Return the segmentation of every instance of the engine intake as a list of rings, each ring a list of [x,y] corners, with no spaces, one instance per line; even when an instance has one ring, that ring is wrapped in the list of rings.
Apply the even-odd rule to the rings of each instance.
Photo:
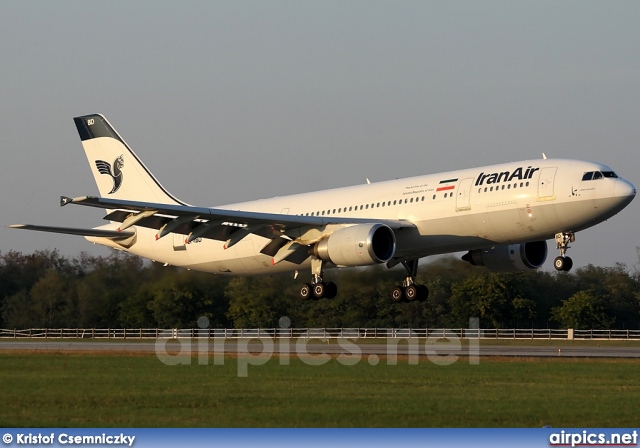
[[[476,266],[485,266],[493,271],[505,272],[524,271],[540,268],[544,263],[547,256],[547,245],[546,241],[529,242],[529,243],[498,246],[488,249],[471,250],[461,258]]]
[[[387,226],[383,224],[358,224],[338,230],[316,244],[312,250],[316,257],[333,263],[339,266],[361,266],[385,263],[391,259],[395,253],[396,247],[396,240],[393,231]]]

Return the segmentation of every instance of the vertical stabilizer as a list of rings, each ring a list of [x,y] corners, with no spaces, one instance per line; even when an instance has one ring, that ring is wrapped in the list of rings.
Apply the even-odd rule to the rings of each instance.
[[[158,181],[104,117],[98,114],[94,114],[74,118],[86,155],[101,196],[107,198],[149,202],[166,204],[186,205],[169,193]]]

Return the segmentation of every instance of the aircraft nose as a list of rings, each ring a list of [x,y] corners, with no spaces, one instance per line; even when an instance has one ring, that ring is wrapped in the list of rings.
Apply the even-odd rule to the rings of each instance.
[[[628,181],[623,179],[618,179],[614,186],[614,197],[627,198],[631,200],[635,197],[636,193],[636,187]]]

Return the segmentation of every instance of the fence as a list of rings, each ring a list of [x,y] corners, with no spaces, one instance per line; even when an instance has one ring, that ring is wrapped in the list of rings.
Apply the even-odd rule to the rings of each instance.
[[[472,339],[547,339],[551,340],[568,339],[573,332],[573,340],[640,340],[640,330],[583,330],[549,329],[452,329],[408,328],[404,329],[386,328],[332,328],[220,329],[207,328],[203,329],[65,329],[48,329],[0,329],[0,338],[21,338],[118,339],[196,338],[216,338],[235,339],[258,338],[293,338],[322,339],[345,338],[371,339],[378,338],[405,338],[412,337],[437,339],[454,337]]]

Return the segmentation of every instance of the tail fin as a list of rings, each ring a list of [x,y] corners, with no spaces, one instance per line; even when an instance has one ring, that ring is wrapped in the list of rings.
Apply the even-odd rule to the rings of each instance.
[[[158,181],[104,117],[98,114],[94,114],[73,118],[75,123],[93,174],[101,196],[107,198],[120,199],[167,204],[186,205],[168,192]]]

